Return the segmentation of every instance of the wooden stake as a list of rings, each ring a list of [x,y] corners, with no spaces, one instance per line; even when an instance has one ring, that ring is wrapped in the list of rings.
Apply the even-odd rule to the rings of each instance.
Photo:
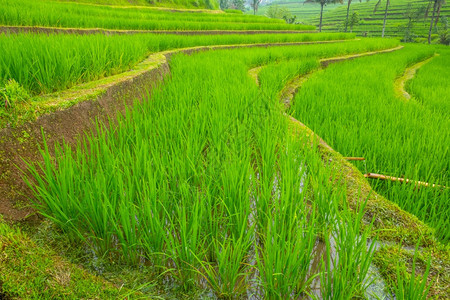
[[[412,180],[403,178],[389,176],[380,174],[372,173],[371,173],[364,174],[364,177],[369,178],[383,180],[397,181],[403,183],[412,183],[416,185],[424,186],[429,187],[435,187],[446,188],[445,186],[427,183],[428,182],[416,181]]]

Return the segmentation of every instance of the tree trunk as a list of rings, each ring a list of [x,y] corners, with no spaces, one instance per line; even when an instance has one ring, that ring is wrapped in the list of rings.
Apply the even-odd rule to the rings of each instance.
[[[437,14],[435,19],[434,26],[434,27],[436,31],[437,24],[439,20],[440,16],[440,12],[441,12],[442,5],[438,5],[437,12],[436,12]]]
[[[256,15],[256,7],[254,7],[254,15]]]
[[[323,10],[324,4],[321,4],[320,19],[319,28],[319,32],[321,32],[322,26],[322,20]]]
[[[347,29],[349,17],[349,11],[351,3],[352,0],[348,0],[347,14],[346,16],[345,31],[346,33],[347,31]]]
[[[387,17],[389,2],[389,0],[387,0],[386,5],[384,18],[383,25],[382,34],[382,38],[384,38],[385,32],[386,21]]]
[[[429,31],[428,36],[428,44],[431,44],[431,35],[433,24],[435,14],[437,3],[438,0],[435,0],[434,3],[433,7],[433,11],[430,23]]]

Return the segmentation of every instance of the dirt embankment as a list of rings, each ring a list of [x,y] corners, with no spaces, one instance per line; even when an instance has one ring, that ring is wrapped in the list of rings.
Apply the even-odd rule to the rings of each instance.
[[[419,69],[423,66],[429,62],[435,57],[439,54],[435,54],[435,55],[417,63],[412,66],[405,69],[404,73],[401,77],[397,78],[394,84],[395,92],[397,97],[405,100],[409,100],[411,99],[411,95],[406,91],[406,83],[414,78],[415,75],[418,69]]]
[[[116,35],[139,34],[145,33],[160,34],[187,35],[221,35],[244,34],[250,35],[259,34],[280,34],[317,33],[313,30],[309,31],[287,30],[119,30],[95,28],[65,28],[55,27],[11,26],[0,26],[0,34],[36,33],[43,34],[73,34],[86,35],[95,34]]]

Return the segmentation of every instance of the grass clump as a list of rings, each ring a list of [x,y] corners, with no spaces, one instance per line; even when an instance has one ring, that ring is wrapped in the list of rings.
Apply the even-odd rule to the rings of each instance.
[[[4,86],[5,87],[0,88],[0,101],[4,102],[4,109],[13,108],[17,102],[25,101],[28,100],[30,96],[28,94],[26,90],[18,83],[13,79],[9,79]]]

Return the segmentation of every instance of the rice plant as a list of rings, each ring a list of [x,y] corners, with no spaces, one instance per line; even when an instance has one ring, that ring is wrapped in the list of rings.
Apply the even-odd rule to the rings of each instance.
[[[319,58],[368,49],[391,47],[393,42],[373,40],[363,45],[357,40],[344,45],[311,45],[299,47],[277,47],[265,49],[236,49],[205,52],[190,56],[177,54],[171,58],[171,76],[162,87],[153,92],[151,99],[136,104],[122,116],[118,116],[118,126],[108,131],[101,123],[73,149],[65,144],[56,147],[56,153],[48,146],[43,149],[44,162],[40,165],[30,164],[32,177],[28,180],[36,195],[35,208],[51,219],[74,240],[86,244],[99,256],[133,265],[148,266],[166,281],[186,292],[198,288],[211,290],[218,297],[239,297],[245,294],[271,298],[301,297],[311,294],[311,284],[319,275],[318,271],[311,272],[310,264],[316,258],[314,250],[318,239],[327,236],[336,220],[343,224],[337,226],[340,251],[351,250],[348,260],[340,252],[342,268],[359,267],[360,271],[346,274],[358,292],[364,289],[362,281],[371,257],[365,246],[370,226],[362,230],[362,210],[357,212],[357,221],[352,221],[350,215],[335,216],[345,200],[344,186],[334,186],[334,174],[324,166],[322,155],[304,141],[288,132],[288,119],[282,110],[277,94],[278,84],[267,84],[263,93],[247,74],[248,68],[257,64],[272,63],[279,59],[307,58],[299,73],[316,67]]]
[[[201,12],[174,12],[159,9],[132,7],[117,7],[74,3],[54,2],[42,0],[3,0],[0,9],[0,24],[7,25],[41,26],[58,27],[81,28],[125,29],[144,30],[314,30],[316,26],[287,24],[282,20],[269,18],[261,16],[253,16],[233,14],[224,14]]]
[[[442,128],[449,128],[449,119],[440,111],[428,109],[430,104],[421,103],[413,99],[407,102],[395,97],[393,83],[395,78],[401,75],[406,67],[433,55],[434,48],[415,45],[408,45],[403,49],[397,52],[369,57],[331,66],[321,73],[311,77],[302,87],[296,97],[292,109],[294,116],[306,124],[329,143],[332,147],[345,156],[365,157],[367,163],[366,168],[360,166],[362,172],[378,173],[396,177],[403,177],[413,181],[421,181],[439,185],[442,187],[429,188],[412,183],[403,185],[397,182],[372,182],[376,190],[408,211],[413,213],[436,229],[437,236],[444,242],[448,242],[448,230],[444,229],[448,221],[444,216],[449,213],[448,196],[448,185],[448,152],[449,136],[442,133]],[[344,86],[340,82],[351,82],[350,86]]]
[[[170,49],[208,45],[247,44],[258,43],[295,42],[352,39],[354,35],[340,34],[292,34],[280,35],[260,34],[248,36],[240,35],[178,36],[152,34],[145,34],[118,36],[107,36],[99,34],[87,36],[75,35],[55,35],[28,34],[6,35],[1,34],[0,39],[0,50],[3,54],[0,58],[0,86],[6,85],[9,80],[14,80],[31,95],[37,95],[62,90],[77,84],[94,80],[127,71],[151,53]]]

